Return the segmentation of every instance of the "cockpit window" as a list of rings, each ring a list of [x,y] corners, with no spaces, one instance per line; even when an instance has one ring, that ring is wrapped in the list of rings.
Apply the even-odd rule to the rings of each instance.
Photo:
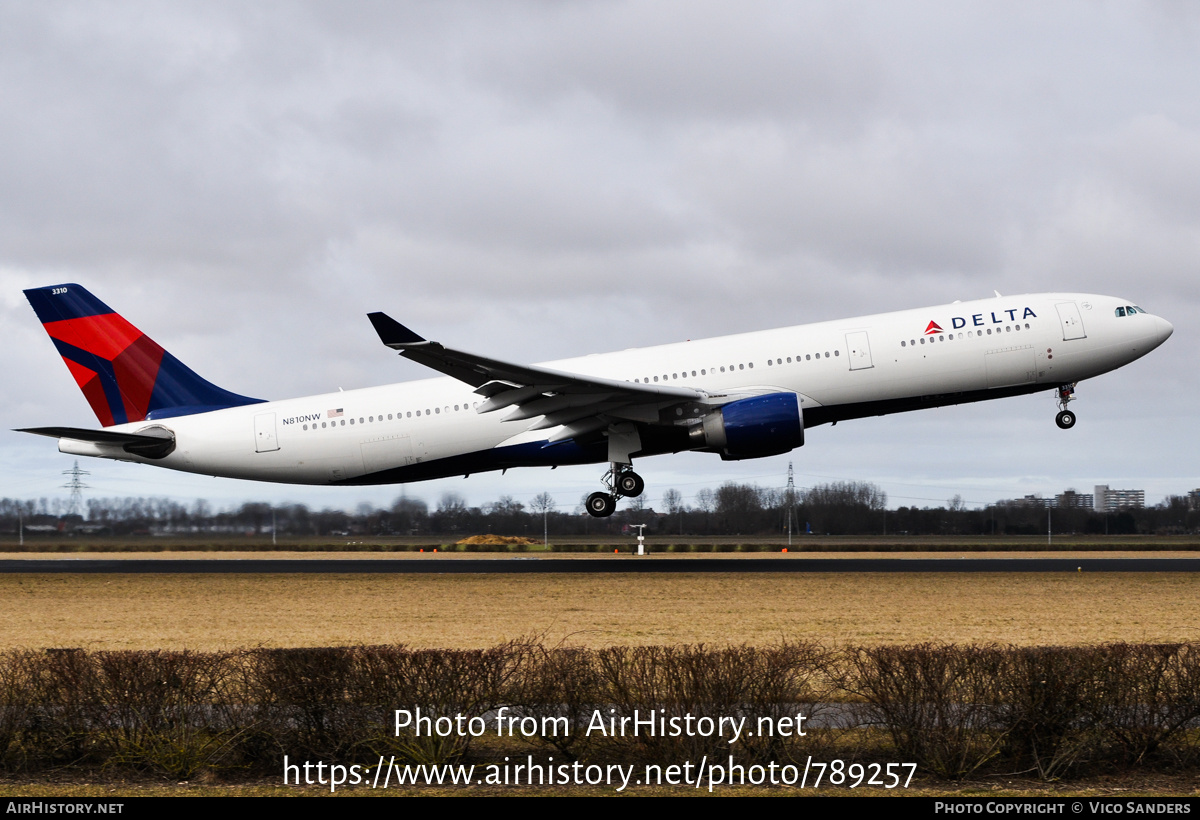
[[[1114,314],[1118,317],[1123,317],[1126,315],[1126,311],[1125,307],[1117,307]]]

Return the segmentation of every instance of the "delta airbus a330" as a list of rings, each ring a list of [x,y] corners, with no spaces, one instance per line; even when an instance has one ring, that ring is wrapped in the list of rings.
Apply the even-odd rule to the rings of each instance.
[[[1002,297],[624,351],[536,365],[514,364],[453,349],[426,339],[381,312],[368,315],[384,345],[449,377],[279,401],[250,398],[224,390],[202,378],[79,285],[66,284],[24,292],[101,423],[101,430],[60,427],[30,428],[22,431],[58,438],[61,453],[140,462],[194,473],[283,483],[346,485],[402,483],[516,467],[608,463],[603,490],[589,496],[586,507],[593,516],[610,516],[620,498],[641,495],[645,483],[632,469],[632,458],[690,450],[711,452],[728,461],[777,455],[803,445],[806,428],[849,419],[1056,390],[1059,428],[1073,427],[1075,416],[1068,408],[1076,383],[1126,365],[1162,344],[1173,332],[1171,324],[1126,300],[1100,295],[1057,293]]]

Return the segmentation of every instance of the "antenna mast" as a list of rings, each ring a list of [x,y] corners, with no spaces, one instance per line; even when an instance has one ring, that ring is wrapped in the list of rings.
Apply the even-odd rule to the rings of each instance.
[[[795,497],[795,491],[793,463],[789,460],[786,495],[788,546],[792,545],[793,522]]]

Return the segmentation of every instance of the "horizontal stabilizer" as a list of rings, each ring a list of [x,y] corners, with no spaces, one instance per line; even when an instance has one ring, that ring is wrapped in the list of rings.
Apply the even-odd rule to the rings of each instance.
[[[153,427],[138,433],[129,433],[68,427],[17,428],[14,432],[23,432],[55,438],[86,442],[100,445],[117,446],[129,453],[155,458],[160,458],[170,453],[175,447],[175,437],[170,431],[160,427]]]

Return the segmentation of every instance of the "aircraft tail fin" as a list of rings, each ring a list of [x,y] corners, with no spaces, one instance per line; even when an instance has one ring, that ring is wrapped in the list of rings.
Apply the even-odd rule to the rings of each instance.
[[[262,402],[224,390],[202,378],[80,285],[63,284],[55,286],[24,290],[26,296],[101,424],[106,427],[124,423],[184,415]]]

